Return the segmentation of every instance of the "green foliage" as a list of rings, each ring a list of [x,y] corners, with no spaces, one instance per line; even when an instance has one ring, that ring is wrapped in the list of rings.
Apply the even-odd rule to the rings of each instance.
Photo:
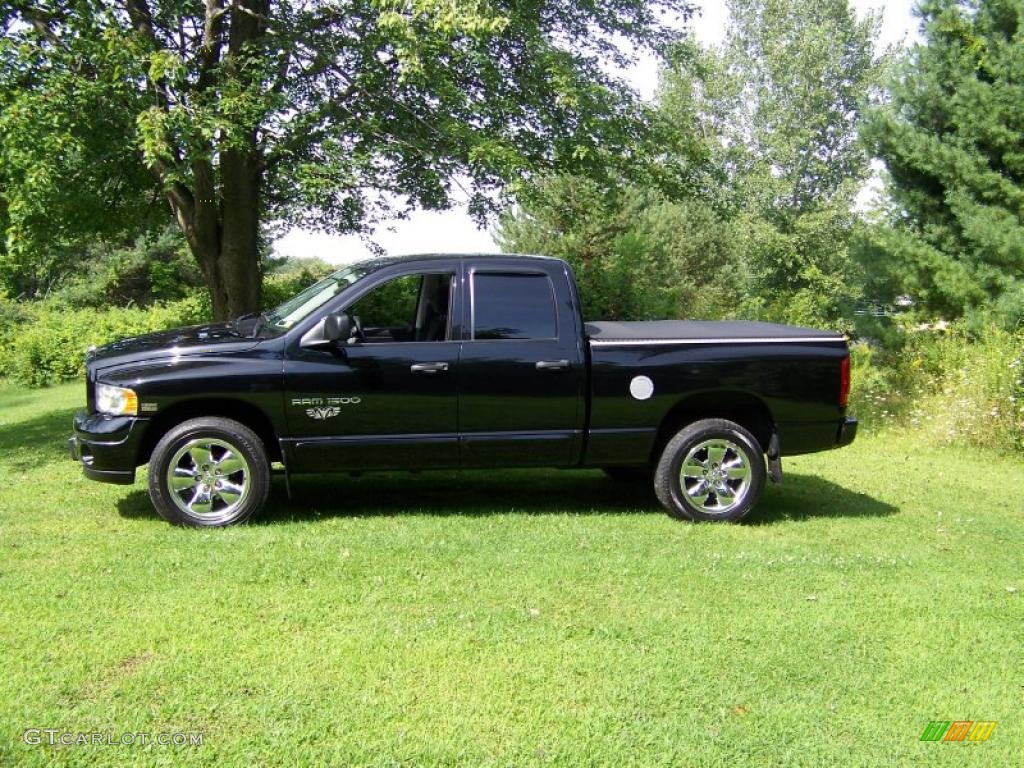
[[[0,302],[0,374],[24,385],[37,386],[84,377],[84,358],[89,346],[106,344],[127,337],[207,321],[211,315],[207,297],[197,295],[178,301],[144,308],[133,307],[115,308],[99,311],[89,308],[73,309],[54,302]]]
[[[868,170],[867,157],[857,141],[857,128],[865,104],[881,75],[882,64],[872,53],[878,24],[871,15],[861,22],[846,0],[730,0],[728,29],[724,46],[687,59],[667,74],[662,89],[663,109],[680,124],[703,126],[711,136],[709,163],[720,169],[721,189],[715,196],[736,218],[737,233],[752,282],[746,313],[783,322],[840,326],[859,293],[860,278],[847,248],[856,220],[853,210],[855,196]]]
[[[860,21],[848,0],[728,0],[729,22],[724,46],[707,55],[716,59],[703,76],[718,79],[706,88],[707,111],[718,118],[720,142],[717,150],[731,170],[730,183],[739,206],[767,215],[812,212],[839,202],[847,210],[868,170],[866,154],[858,142],[857,129],[864,107],[881,74],[881,62],[873,55],[878,22],[873,14]],[[785,231],[789,222],[772,222]]]
[[[30,307],[20,302],[13,301],[0,296],[0,378],[9,375],[12,366],[13,348],[16,339],[21,331],[31,325],[33,315]]]
[[[564,176],[549,178],[522,196],[519,208],[502,216],[496,237],[505,250],[563,257],[572,265],[579,284],[586,319],[651,319],[669,317],[721,317],[735,313],[747,282],[729,224],[723,223],[710,207],[697,201],[672,202],[658,193],[629,186],[608,190],[579,177]]]
[[[75,279],[44,301],[16,301],[0,298],[0,376],[34,387],[84,376],[84,356],[88,347],[151,332],[211,321],[212,313],[209,296],[195,285],[182,285],[181,276],[195,267],[182,250],[180,237],[171,230],[158,238],[140,240],[134,247],[106,252],[91,264],[89,278]],[[270,273],[264,281],[264,307],[277,305],[335,269],[320,260],[281,260],[270,265]]]
[[[410,327],[414,321],[422,280],[421,275],[409,275],[390,280],[359,299],[349,310],[350,315],[359,317],[363,328],[401,328]]]
[[[194,295],[204,286],[202,276],[180,233],[174,229],[167,227],[160,231],[141,236],[130,246],[115,246],[103,241],[86,244],[77,255],[75,266],[66,270],[48,295],[48,299],[74,307],[91,307],[101,309],[131,305],[143,307],[162,301],[173,301]]]
[[[470,190],[470,211],[481,220],[494,210],[506,189],[552,167],[602,179],[615,172],[664,177],[668,172],[649,161],[659,148],[651,109],[605,66],[631,63],[625,50],[662,55],[679,35],[673,24],[693,12],[689,0],[625,0],[612,4],[551,0],[531,5],[455,0],[296,3],[285,0],[239,0],[232,3],[134,0],[118,11],[104,3],[43,0],[0,5],[4,36],[0,42],[0,167],[9,251],[5,258],[7,273],[31,271],[59,248],[88,238],[133,235],[172,211],[209,283],[217,316],[256,310],[259,227],[268,223],[303,225],[339,232],[357,232],[412,208],[447,208],[455,186]]]
[[[5,247],[0,254],[0,284],[12,295],[46,294],[67,258],[95,239],[124,240],[167,219],[166,205],[159,200],[157,184],[139,162],[133,139],[135,114],[152,97],[130,86],[145,81],[140,65],[141,50],[134,37],[111,26],[100,28],[103,9],[52,3],[31,4],[5,4],[0,13],[6,32],[0,39],[0,194]],[[79,25],[73,34],[69,27],[58,37],[53,30],[64,17]],[[11,22],[21,14],[25,24]]]
[[[331,265],[319,259],[286,259],[271,265],[262,282],[262,308],[267,309],[276,307],[337,269],[337,265]]]
[[[930,0],[919,5],[924,41],[910,49],[890,86],[891,98],[875,112],[863,131],[866,140],[888,169],[888,192],[893,202],[871,244],[872,266],[882,282],[896,283],[901,291],[912,294],[926,312],[948,318],[969,314],[987,315],[1009,329],[1024,317],[1024,153],[1024,0]]]
[[[753,212],[740,215],[735,224],[735,231],[751,277],[749,290],[744,297],[743,310],[750,317],[807,326],[825,325],[849,332],[853,306],[860,293],[860,274],[848,251],[848,244],[854,224],[848,208],[837,204],[791,216],[785,226],[779,226],[776,219]]]
[[[622,318],[680,316],[717,318],[738,316],[849,329],[848,318],[860,291],[861,273],[848,248],[855,229],[854,198],[868,168],[866,155],[857,142],[857,126],[865,100],[880,77],[881,63],[873,57],[874,19],[859,21],[846,0],[740,0],[730,3],[730,23],[724,47],[706,51],[689,42],[677,49],[673,67],[664,72],[659,97],[658,125],[673,138],[662,148],[665,165],[685,169],[687,184],[680,188],[626,187],[621,179],[600,185],[570,178],[545,181],[520,193],[518,209],[503,216],[498,238],[505,249],[547,252],[567,258],[578,271],[588,314]]]
[[[1024,329],[1009,333],[997,326],[987,326],[978,334],[960,322],[944,332],[915,330],[902,332],[899,345],[886,348],[861,343],[853,346],[851,409],[873,427],[892,427],[917,431],[925,441],[942,445],[958,445],[1024,451]]]

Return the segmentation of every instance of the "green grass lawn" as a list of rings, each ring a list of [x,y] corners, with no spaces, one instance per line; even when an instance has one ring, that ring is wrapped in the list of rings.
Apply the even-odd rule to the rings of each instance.
[[[1024,465],[1018,457],[919,446],[903,435],[865,436],[846,450],[788,460],[784,485],[769,488],[749,522],[738,526],[692,525],[668,519],[648,491],[615,485],[596,471],[513,471],[298,479],[291,502],[276,478],[268,513],[245,527],[211,531],[171,528],[152,512],[141,475],[134,488],[88,482],[65,454],[64,439],[84,388],[77,384],[38,391],[0,387],[0,765],[374,765],[842,766],[935,765],[1021,766],[1024,761]],[[110,733],[202,732],[202,746],[28,746],[21,739],[27,727]],[[998,720],[986,743],[923,743],[918,740],[929,720]]]

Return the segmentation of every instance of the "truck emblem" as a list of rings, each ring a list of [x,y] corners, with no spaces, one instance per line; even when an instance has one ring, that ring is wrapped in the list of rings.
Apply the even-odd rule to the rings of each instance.
[[[340,407],[334,406],[327,407],[316,407],[307,409],[306,414],[311,418],[318,420],[323,420],[334,417],[340,414],[341,410]]]
[[[654,385],[652,379],[646,376],[641,375],[633,378],[630,383],[629,390],[632,397],[638,400],[647,400],[654,394]]]
[[[292,406],[319,406],[326,405],[330,406],[353,405],[357,405],[361,402],[361,398],[356,395],[351,397],[316,397],[294,398],[290,401]]]

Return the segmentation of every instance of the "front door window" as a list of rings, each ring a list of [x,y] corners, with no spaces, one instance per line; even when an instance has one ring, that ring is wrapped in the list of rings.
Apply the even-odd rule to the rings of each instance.
[[[415,342],[436,342],[449,340],[451,331],[451,300],[453,277],[451,273],[404,275],[384,283],[356,301],[348,310],[357,328],[357,336],[362,343]]]

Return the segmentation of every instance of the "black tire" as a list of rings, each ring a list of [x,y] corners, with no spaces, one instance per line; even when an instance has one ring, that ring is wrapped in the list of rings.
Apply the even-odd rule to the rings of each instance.
[[[616,482],[636,484],[647,484],[651,482],[654,474],[649,466],[609,466],[601,468],[608,478]]]
[[[677,433],[666,445],[655,471],[654,486],[657,497],[671,517],[696,521],[736,522],[745,517],[758,501],[765,485],[766,469],[763,449],[751,433],[740,425],[723,419],[705,419],[690,424]],[[693,474],[684,481],[681,472],[687,456],[691,458],[687,471]],[[718,451],[724,451],[717,462]],[[720,497],[715,488],[721,489]],[[706,478],[711,473],[711,482]]]
[[[150,459],[148,485],[152,503],[161,517],[174,524],[202,527],[219,527],[243,522],[263,506],[269,494],[270,484],[270,468],[265,447],[259,437],[245,425],[230,419],[218,417],[202,417],[188,420],[169,430],[156,445]],[[176,491],[171,486],[171,462],[175,464],[174,477],[181,477],[182,487]]]

